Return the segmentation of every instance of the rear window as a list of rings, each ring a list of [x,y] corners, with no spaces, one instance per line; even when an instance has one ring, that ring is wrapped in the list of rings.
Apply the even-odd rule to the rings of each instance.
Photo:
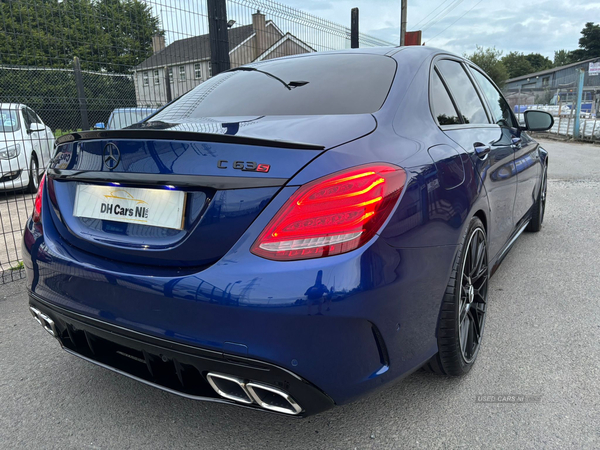
[[[323,115],[372,113],[381,108],[390,89],[396,69],[396,62],[391,58],[379,55],[359,54],[334,54],[275,60],[249,66],[261,71],[238,70],[222,73],[201,84],[152,118],[153,121],[173,121],[206,117],[288,115]]]
[[[108,129],[121,129],[133,124],[137,123],[141,121],[150,115],[156,110],[153,109],[135,110],[116,111],[112,113],[108,123]]]

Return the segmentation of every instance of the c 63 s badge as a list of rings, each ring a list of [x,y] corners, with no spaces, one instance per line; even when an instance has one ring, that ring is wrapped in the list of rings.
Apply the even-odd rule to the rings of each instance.
[[[257,163],[252,161],[234,161],[230,166],[229,161],[225,160],[219,160],[217,164],[217,168],[223,169],[232,168],[237,170],[258,172],[267,173],[270,169],[270,165],[266,164]]]

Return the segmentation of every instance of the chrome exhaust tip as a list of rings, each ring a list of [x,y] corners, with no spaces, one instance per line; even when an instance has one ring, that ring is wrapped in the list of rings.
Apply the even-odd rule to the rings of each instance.
[[[40,311],[36,308],[30,307],[30,311],[36,321],[50,334],[54,337],[57,337],[57,333],[54,322],[52,319]]]
[[[207,379],[212,388],[222,397],[231,400],[246,404],[252,404],[253,401],[247,389],[243,380],[236,377],[211,372],[207,374]]]
[[[301,413],[302,409],[296,401],[288,394],[284,391],[274,387],[254,382],[250,382],[245,385],[254,400],[257,404],[265,409],[276,412],[293,415],[297,415]]]

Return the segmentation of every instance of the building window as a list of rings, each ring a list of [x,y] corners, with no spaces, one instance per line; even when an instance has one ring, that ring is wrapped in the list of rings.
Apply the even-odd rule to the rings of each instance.
[[[145,72],[143,72],[143,84],[144,86],[148,86],[149,84],[149,76],[147,71]]]
[[[180,66],[179,69],[179,81],[186,81],[186,77],[185,66]]]
[[[170,83],[173,83],[174,82],[173,73],[173,68],[171,67],[169,68],[168,69],[169,79]]]
[[[201,70],[201,65],[200,63],[196,63],[194,66],[194,71],[195,79],[201,79],[202,75]]]
[[[159,70],[154,70],[153,73],[154,80],[154,84],[156,85],[160,84],[159,74]]]
[[[209,77],[212,77],[212,66],[211,62],[208,62],[208,71]]]
[[[548,87],[550,83],[550,77],[544,77],[542,80],[542,87]]]

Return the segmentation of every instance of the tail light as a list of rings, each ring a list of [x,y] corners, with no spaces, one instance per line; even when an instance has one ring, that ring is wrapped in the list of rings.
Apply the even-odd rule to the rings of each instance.
[[[379,164],[354,167],[314,181],[299,188],[278,212],[266,227],[251,248],[252,253],[268,259],[287,261],[323,257],[344,253],[356,249],[370,240],[379,230],[390,214],[403,189],[406,179],[406,172],[399,167],[388,164]]]
[[[43,190],[45,182],[46,175],[44,174],[40,181],[37,193],[34,202],[34,210],[32,215],[32,219],[34,223],[38,223],[41,219],[42,200]]]

